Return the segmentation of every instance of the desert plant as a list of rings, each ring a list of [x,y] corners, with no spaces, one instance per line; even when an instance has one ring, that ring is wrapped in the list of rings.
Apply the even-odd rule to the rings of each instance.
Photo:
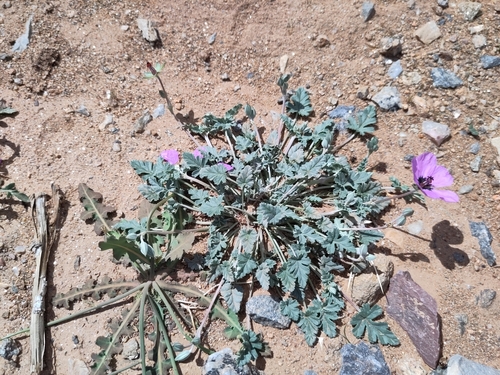
[[[165,150],[156,162],[133,160],[131,165],[144,182],[138,189],[150,203],[163,204],[164,210],[181,219],[185,224],[208,231],[208,249],[205,260],[211,282],[222,281],[221,293],[229,309],[240,312],[243,295],[243,284],[248,283],[253,287],[257,283],[266,290],[273,288],[286,298],[281,304],[282,312],[297,323],[309,345],[313,345],[320,331],[331,337],[336,335],[336,321],[345,304],[342,294],[333,277],[343,271],[359,272],[375,258],[369,252],[369,247],[383,237],[382,232],[368,226],[372,219],[378,217],[389,202],[381,185],[372,179],[372,174],[368,169],[368,157],[379,148],[377,138],[366,139],[375,129],[376,113],[374,106],[367,107],[348,120],[347,128],[348,136],[340,135],[340,126],[329,118],[311,128],[306,121],[313,111],[308,91],[300,87],[287,100],[289,75],[284,75],[278,81],[283,97],[283,110],[280,127],[270,132],[265,141],[255,125],[256,110],[247,104],[244,109],[246,119],[236,117],[243,106],[237,105],[220,117],[208,113],[199,124],[182,124],[189,133],[204,140],[205,145],[179,155],[176,150]],[[339,150],[357,136],[366,140],[367,154],[356,167],[352,167],[347,158],[338,154]],[[398,344],[397,339],[387,328],[378,335],[370,334],[370,340],[377,339],[386,344]],[[401,224],[412,211],[407,209],[395,222]],[[158,77],[159,71],[149,66],[148,78]],[[156,227],[146,232],[158,235],[169,233]],[[226,141],[223,148],[214,148],[214,139]],[[375,316],[369,313],[363,323],[369,326]],[[407,188],[400,185],[390,188],[397,191]],[[162,84],[161,96],[169,98]],[[340,136],[347,140],[335,147]],[[406,191],[407,199],[418,191]]]

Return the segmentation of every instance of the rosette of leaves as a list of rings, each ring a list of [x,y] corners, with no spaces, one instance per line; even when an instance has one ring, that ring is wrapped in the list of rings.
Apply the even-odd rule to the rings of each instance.
[[[201,124],[185,126],[191,133],[204,139],[207,145],[192,152],[183,152],[181,164],[173,165],[159,158],[156,163],[145,161],[132,161],[131,165],[144,182],[139,188],[144,197],[152,203],[163,201],[167,210],[177,217],[191,218],[193,227],[205,226],[208,232],[208,250],[205,261],[211,282],[222,278],[224,283],[221,293],[230,309],[236,312],[240,310],[243,297],[242,281],[258,282],[263,289],[277,288],[286,299],[282,303],[282,312],[297,322],[309,345],[313,345],[321,330],[328,336],[336,336],[336,321],[344,303],[333,276],[347,268],[358,273],[373,257],[368,251],[370,245],[384,236],[380,232],[365,227],[365,221],[379,214],[388,202],[376,203],[381,190],[380,184],[372,179],[372,173],[367,170],[368,156],[378,148],[377,138],[367,140],[367,154],[357,166],[351,166],[346,157],[336,154],[342,145],[334,147],[339,134],[336,124],[329,118],[312,127],[306,120],[313,110],[308,92],[300,87],[284,106],[287,112],[282,114],[280,130],[273,130],[264,141],[254,123],[255,111],[249,104],[245,108],[246,121],[236,118],[243,105],[237,105],[220,118],[210,113],[204,116]],[[376,120],[375,108],[370,105],[348,120],[349,141],[356,136],[365,136],[373,133]],[[285,99],[289,76],[282,76],[278,82]],[[220,149],[212,146],[215,138],[225,139],[227,147]]]

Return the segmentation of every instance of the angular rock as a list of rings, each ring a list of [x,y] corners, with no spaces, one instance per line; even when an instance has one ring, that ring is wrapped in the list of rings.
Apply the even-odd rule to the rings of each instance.
[[[208,44],[211,45],[215,42],[217,36],[217,32],[216,32],[212,34],[211,34],[207,40]]]
[[[435,21],[430,21],[416,30],[415,35],[416,36],[418,40],[425,44],[429,44],[441,37],[441,33],[439,28]]]
[[[477,155],[479,153],[480,149],[480,144],[481,143],[477,142],[473,144],[472,144],[469,149],[470,153]]]
[[[446,375],[500,375],[500,371],[469,360],[458,354],[454,354],[449,360],[447,366],[447,370]]]
[[[80,359],[76,359],[70,358],[68,360],[68,374],[75,375],[89,375],[90,371],[84,361]]]
[[[476,173],[479,172],[481,164],[482,158],[482,157],[478,155],[471,161],[470,166],[471,170]]]
[[[137,21],[138,28],[141,30],[143,38],[152,43],[159,41],[159,38],[157,30],[152,26],[152,22],[150,20],[138,18]]]
[[[470,193],[473,189],[474,188],[473,185],[464,185],[460,187],[457,193],[461,195],[464,195]]]
[[[397,58],[401,56],[402,50],[402,42],[400,38],[395,36],[391,37],[385,37],[381,39],[381,47],[380,54],[388,58]]]
[[[10,338],[3,340],[0,343],[0,357],[10,361],[11,360],[18,356],[21,352],[21,346],[15,341]]]
[[[128,341],[123,345],[123,347],[122,356],[126,359],[130,360],[134,360],[138,358],[139,358],[139,345],[136,339],[132,339]]]
[[[388,257],[378,254],[374,261],[377,272],[371,267],[367,268],[364,272],[358,275],[354,278],[351,295],[352,299],[359,305],[366,303],[373,305],[386,291],[394,271],[394,266],[392,261]],[[380,284],[383,286],[381,291]]]
[[[102,131],[106,130],[108,126],[114,123],[113,115],[109,113],[107,114],[106,115],[104,120],[99,126],[99,130]]]
[[[448,6],[448,0],[437,0],[438,5],[443,8],[447,8]]]
[[[479,307],[485,308],[489,307],[493,302],[496,296],[496,291],[491,289],[482,289],[477,297],[476,295],[476,305],[481,306]]]
[[[286,54],[280,57],[279,65],[280,67],[280,71],[283,75],[285,72],[288,64],[289,56]]]
[[[487,41],[485,36],[480,34],[476,35],[475,34],[472,38],[472,42],[474,46],[476,49],[480,49],[484,48],[487,44]]]
[[[397,88],[392,86],[387,86],[373,96],[372,100],[379,105],[379,107],[383,109],[388,111],[393,110],[397,110],[401,108],[401,101],[400,94]]]
[[[471,34],[477,34],[483,31],[484,29],[484,25],[476,25],[478,26],[469,27],[469,30]]]
[[[340,105],[333,110],[329,112],[328,111],[328,116],[333,119],[343,119],[345,120],[349,117],[353,115],[355,110],[355,106],[350,106]]]
[[[387,73],[391,79],[395,79],[399,77],[403,70],[403,69],[401,65],[401,61],[399,60],[395,61],[397,62],[392,63],[390,67],[389,68]]]
[[[482,67],[485,69],[489,69],[495,67],[500,66],[500,57],[498,56],[484,55],[480,58],[482,65]]]
[[[479,13],[481,9],[481,4],[477,2],[460,2],[462,3],[458,3],[458,7],[459,11],[463,14],[464,20],[471,22]]]
[[[31,33],[31,25],[33,17],[32,14],[27,21],[25,25],[25,31],[16,41],[12,49],[13,52],[22,52],[27,48],[30,41]]]
[[[449,138],[451,133],[448,125],[443,124],[432,121],[426,121],[428,120],[422,122],[422,132],[428,136],[437,146],[440,146],[445,140]]]
[[[362,374],[367,375],[389,375],[391,374],[390,370],[378,345],[369,345],[361,341],[357,345],[349,344],[344,345],[340,351],[342,359],[342,366],[339,375],[358,375]]]
[[[414,358],[408,357],[403,357],[402,359],[398,361],[398,367],[401,372],[400,374],[403,375],[428,375],[428,371],[424,369],[421,363],[421,361]]]
[[[152,121],[152,117],[148,110],[147,109],[139,119],[138,119],[134,125],[133,129],[134,133],[143,133],[147,124]]]
[[[291,319],[281,314],[280,308],[280,304],[278,300],[268,295],[258,295],[260,296],[255,296],[249,299],[246,305],[246,311],[252,320],[262,325],[280,329],[288,329],[291,323]]]
[[[368,22],[371,18],[372,19],[375,14],[375,7],[373,3],[369,2],[364,2],[362,6],[361,15],[364,21],[364,22]]]
[[[163,104],[159,104],[153,111],[152,116],[154,120],[156,118],[162,116],[165,114],[165,105]]]
[[[471,234],[479,240],[479,247],[481,250],[481,254],[491,268],[496,264],[497,258],[491,247],[491,241],[493,241],[493,237],[485,223],[477,223],[469,220],[469,225]]]
[[[240,368],[237,364],[237,358],[229,347],[222,350],[212,354],[208,357],[202,370],[202,375],[211,375],[215,374],[228,375],[259,375],[259,371],[251,365],[246,365]]]
[[[387,296],[387,313],[406,331],[425,363],[432,368],[436,368],[441,352],[440,344],[441,340],[441,333],[436,301],[429,294],[413,281],[409,272],[405,271],[400,271],[392,278]]]
[[[330,41],[327,36],[322,34],[317,37],[314,43],[314,46],[320,48],[322,48],[330,46]]]
[[[417,72],[416,71],[412,72],[404,73],[402,77],[402,83],[409,86],[410,85],[418,85],[421,81],[421,75]]]
[[[491,142],[492,146],[496,149],[498,155],[500,155],[500,137],[494,137],[496,138],[492,138],[490,142]]]
[[[433,68],[431,71],[431,78],[433,79],[433,83],[434,87],[441,88],[456,88],[462,85],[463,81],[457,77],[454,73],[442,68]]]

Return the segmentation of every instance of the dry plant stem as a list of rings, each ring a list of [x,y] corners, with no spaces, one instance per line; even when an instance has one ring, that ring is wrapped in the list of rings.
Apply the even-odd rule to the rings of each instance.
[[[346,141],[333,149],[332,153],[334,153],[334,154],[349,143],[356,137],[356,134],[352,134]]]
[[[32,309],[30,329],[31,333],[30,338],[31,355],[30,366],[30,372],[38,374],[43,370],[43,359],[45,348],[45,323],[44,319],[45,303],[45,295],[47,287],[47,265],[51,249],[56,237],[57,224],[59,216],[60,194],[59,188],[52,183],[52,197],[55,214],[52,223],[52,230],[49,235],[49,230],[48,219],[45,208],[46,196],[42,193],[37,196],[32,205],[32,214],[36,229],[38,246],[36,252],[36,267],[32,295]]]
[[[358,313],[360,311],[359,307],[354,303],[355,302],[341,290],[340,291],[344,299],[350,303],[355,309]]]
[[[201,334],[203,330],[203,329],[207,322],[210,315],[210,313],[219,295],[221,288],[224,283],[223,280],[221,280],[215,293],[213,297],[202,321],[195,334],[195,338],[201,339]],[[190,352],[194,352],[195,349],[196,351],[196,347],[192,347]]]
[[[45,349],[45,326],[44,322],[45,296],[47,285],[46,275],[48,258],[50,249],[48,246],[48,232],[45,206],[46,198],[45,194],[41,193],[36,198],[32,207],[32,213],[36,226],[38,244],[36,252],[36,268],[32,296],[32,308],[30,330],[30,346],[31,350],[30,369],[31,373],[39,374],[43,369],[43,357]]]

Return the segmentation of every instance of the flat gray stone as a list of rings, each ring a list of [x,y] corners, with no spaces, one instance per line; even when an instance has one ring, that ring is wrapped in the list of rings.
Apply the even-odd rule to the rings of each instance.
[[[134,133],[143,133],[147,124],[152,121],[152,117],[148,110],[146,110],[143,114],[136,122],[133,129]]]
[[[472,37],[472,42],[474,46],[476,49],[480,49],[484,48],[487,44],[487,41],[485,36],[481,34],[477,34]]]
[[[399,271],[391,280],[390,286],[387,296],[388,305],[386,311],[406,331],[425,363],[432,368],[436,368],[441,352],[440,344],[441,340],[441,333],[436,301],[429,294],[413,281],[409,272],[405,271]]]
[[[430,21],[422,26],[418,29],[416,30],[415,35],[416,36],[418,40],[425,44],[429,44],[441,37],[441,33],[439,28],[436,22],[434,21]]]
[[[0,343],[0,357],[10,361],[11,360],[18,356],[21,352],[21,347],[17,342],[10,338],[3,340]]]
[[[280,308],[280,304],[278,300],[268,295],[261,295],[259,296],[255,296],[249,299],[246,305],[246,311],[252,320],[262,325],[280,329],[288,329],[291,323],[291,319],[281,314]]]
[[[344,345],[340,351],[342,359],[342,366],[339,375],[389,375],[391,374],[390,370],[378,345],[369,345],[361,341],[357,345],[349,344]]]
[[[25,25],[25,30],[23,34],[17,39],[12,49],[13,52],[22,52],[27,48],[30,41],[31,33],[31,25],[33,16],[31,15],[28,19]]]
[[[455,88],[460,87],[464,82],[453,73],[445,69],[441,68],[433,68],[431,71],[431,78],[433,79],[433,83],[434,87],[441,88]]]
[[[375,13],[375,7],[373,3],[369,2],[364,2],[362,6],[361,13],[362,19],[363,17],[364,22],[367,22],[374,17]]]
[[[373,101],[378,104],[381,109],[389,111],[393,110],[397,110],[401,108],[401,101],[400,94],[397,88],[392,86],[386,86],[372,97]]]
[[[458,354],[451,356],[448,362],[447,370],[446,375],[500,375],[500,371],[469,360],[462,356]]]
[[[147,40],[148,42],[152,42],[153,43],[159,40],[159,38],[157,30],[152,26],[152,22],[150,20],[138,18],[137,21],[138,28],[141,30],[143,38]]]
[[[395,79],[399,77],[403,71],[402,65],[400,60],[396,60],[398,61],[393,62],[390,66],[387,73],[388,75],[391,79]]]
[[[478,154],[470,163],[470,167],[473,172],[478,173],[480,169],[482,160],[482,157],[479,155]]]
[[[500,56],[484,55],[480,58],[482,65],[482,66],[484,69],[488,69],[500,66]]]
[[[491,247],[491,243],[493,238],[489,230],[486,225],[482,222],[473,222],[469,221],[471,233],[474,237],[478,238],[480,249],[482,256],[486,259],[489,266],[493,267],[496,263],[496,256]]]

